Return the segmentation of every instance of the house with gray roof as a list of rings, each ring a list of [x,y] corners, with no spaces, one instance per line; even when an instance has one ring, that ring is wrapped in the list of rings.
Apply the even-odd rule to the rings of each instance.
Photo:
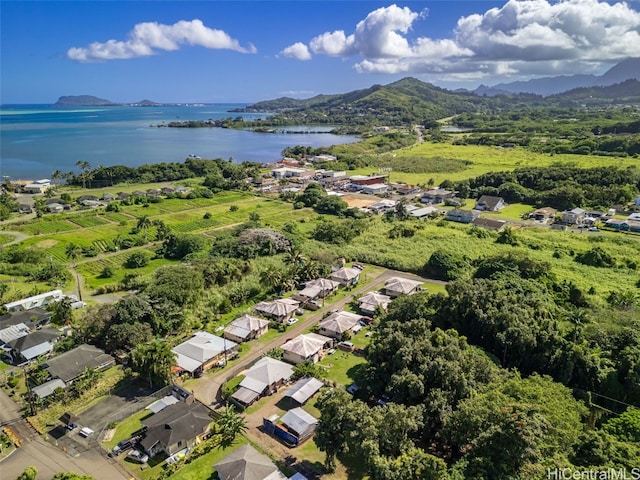
[[[25,300],[27,307],[29,303],[27,298],[22,301],[5,304],[5,307],[10,306],[17,309],[0,317],[0,329],[3,329],[13,325],[18,325],[23,324],[30,330],[45,326],[49,324],[52,316],[51,312],[38,307],[33,308],[26,310],[20,310]]]
[[[474,209],[476,210],[496,212],[503,208],[506,204],[503,198],[494,196],[486,195],[482,195],[476,202]]]
[[[53,351],[54,345],[60,337],[60,333],[57,329],[45,328],[30,333],[8,342],[7,346],[11,348],[8,354],[14,364],[19,364],[26,361],[30,361],[42,356],[49,354]]]
[[[55,357],[49,359],[45,362],[44,366],[51,377],[60,379],[67,385],[69,385],[82,375],[86,368],[103,371],[116,364],[115,359],[111,355],[107,354],[100,348],[87,344],[83,344],[75,348]]]
[[[267,456],[260,453],[253,447],[249,444],[245,444],[234,450],[213,466],[220,480],[287,480],[286,476],[280,472],[274,463]]]
[[[232,395],[232,399],[236,401],[240,406],[245,407],[250,405],[259,398],[266,394],[275,393],[279,387],[288,382],[293,373],[293,369],[291,365],[271,357],[265,356],[260,359],[246,371],[237,391]]]
[[[277,299],[273,301],[264,301],[259,303],[254,306],[254,310],[268,318],[271,318],[276,321],[283,322],[292,317],[297,309],[299,308],[299,302],[295,300],[287,298],[282,299]]]
[[[196,401],[190,404],[179,402],[168,406],[157,413],[142,420],[142,424],[147,428],[145,436],[139,443],[151,458],[161,452],[170,456],[186,448],[193,447],[209,434],[212,419],[209,415],[209,410],[199,402]]]
[[[237,355],[238,344],[230,340],[202,331],[193,334],[192,337],[172,349],[176,356],[176,365],[183,371],[191,373],[193,375],[199,375],[208,369],[220,362],[225,362],[225,357],[228,358]]]
[[[40,399],[43,399],[53,394],[56,390],[61,389],[66,389],[67,385],[61,379],[58,378],[51,380],[44,383],[35,387],[31,388],[31,394]]]
[[[345,311],[340,311],[332,314],[319,323],[319,334],[339,340],[342,340],[345,334],[353,332],[355,327],[358,326],[362,316],[360,315]]]
[[[224,337],[235,342],[240,343],[248,341],[259,337],[267,333],[269,323],[267,320],[245,314],[231,322],[224,330]]]
[[[310,399],[324,386],[323,382],[313,377],[303,377],[297,381],[285,392],[284,397],[287,398],[296,403],[300,406],[305,404]]]
[[[283,359],[294,364],[302,363],[308,361],[315,363],[320,360],[322,351],[328,346],[333,345],[333,339],[317,334],[310,333],[300,335],[288,341],[282,346],[283,352]]]
[[[355,268],[343,267],[331,273],[330,278],[338,283],[343,286],[355,285],[358,281],[361,271]]]
[[[389,296],[376,291],[373,292],[370,292],[363,296],[358,299],[359,310],[366,315],[374,315],[377,308],[379,308],[386,312],[388,306],[393,299]]]
[[[403,295],[409,295],[414,293],[419,290],[423,282],[419,281],[411,280],[406,278],[400,277],[392,277],[385,282],[385,294],[393,298]]]

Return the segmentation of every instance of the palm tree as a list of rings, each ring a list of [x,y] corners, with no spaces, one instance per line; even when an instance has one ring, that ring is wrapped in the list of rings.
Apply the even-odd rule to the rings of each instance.
[[[76,166],[82,170],[82,174],[81,175],[83,184],[83,188],[86,188],[86,183],[88,170],[91,168],[90,163],[87,161],[84,161],[80,160],[76,162]]]
[[[164,384],[168,384],[171,380],[173,368],[176,363],[176,355],[171,349],[167,343],[163,341],[154,341],[150,343],[137,345],[131,353],[130,357],[131,361],[132,369],[142,375],[146,375],[149,381],[151,387],[153,387],[153,379],[158,380]]]
[[[74,269],[78,258],[79,258],[82,250],[81,249],[78,245],[74,243],[71,243],[66,246],[65,253],[66,257],[74,263]]]
[[[153,226],[153,223],[149,217],[149,216],[145,215],[145,216],[138,218],[137,227],[135,227],[139,230],[143,230],[144,234],[144,238],[146,242],[147,240],[147,232],[150,227]]]
[[[63,174],[59,169],[56,169],[52,174],[52,180],[54,181],[54,185],[58,186],[57,185],[56,182],[62,178]]]
[[[247,428],[246,419],[236,411],[234,407],[227,405],[222,411],[220,416],[217,421],[218,432],[221,436],[221,444],[223,447],[230,446],[238,435],[246,433]]]

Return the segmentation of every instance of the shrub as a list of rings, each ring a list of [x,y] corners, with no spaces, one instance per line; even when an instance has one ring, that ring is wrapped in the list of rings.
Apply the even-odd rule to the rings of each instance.
[[[615,258],[603,250],[601,247],[597,246],[585,252],[576,255],[576,261],[582,264],[595,267],[603,268],[614,267],[616,263]]]
[[[124,264],[125,268],[141,268],[149,264],[149,257],[143,252],[134,252],[127,258]]]

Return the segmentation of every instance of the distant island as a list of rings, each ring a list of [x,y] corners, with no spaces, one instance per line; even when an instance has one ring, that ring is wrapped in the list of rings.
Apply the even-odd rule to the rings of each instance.
[[[99,106],[121,106],[144,107],[171,106],[191,106],[206,105],[202,103],[194,104],[166,103],[160,103],[145,99],[138,102],[130,103],[118,103],[90,95],[78,95],[74,96],[61,96],[54,105],[57,107],[76,107]]]

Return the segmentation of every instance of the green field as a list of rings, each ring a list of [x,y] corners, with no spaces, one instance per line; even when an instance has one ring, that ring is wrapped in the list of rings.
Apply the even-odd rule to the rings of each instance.
[[[616,166],[621,167],[638,164],[638,160],[631,157],[608,157],[588,155],[557,154],[553,155],[536,153],[521,147],[509,148],[468,145],[453,145],[449,143],[426,143],[396,151],[393,155],[400,158],[413,158],[415,162],[419,162],[421,158],[426,162],[432,162],[435,157],[460,160],[471,161],[470,165],[457,171],[441,172],[437,165],[433,167],[433,172],[425,173],[405,173],[394,170],[389,173],[389,181],[413,184],[423,184],[433,179],[436,186],[445,180],[458,181],[474,177],[492,171],[501,171],[533,166],[547,166],[555,164],[563,164],[586,168],[605,166]],[[374,167],[367,167],[348,172],[352,174],[364,174],[379,173],[378,169]]]

